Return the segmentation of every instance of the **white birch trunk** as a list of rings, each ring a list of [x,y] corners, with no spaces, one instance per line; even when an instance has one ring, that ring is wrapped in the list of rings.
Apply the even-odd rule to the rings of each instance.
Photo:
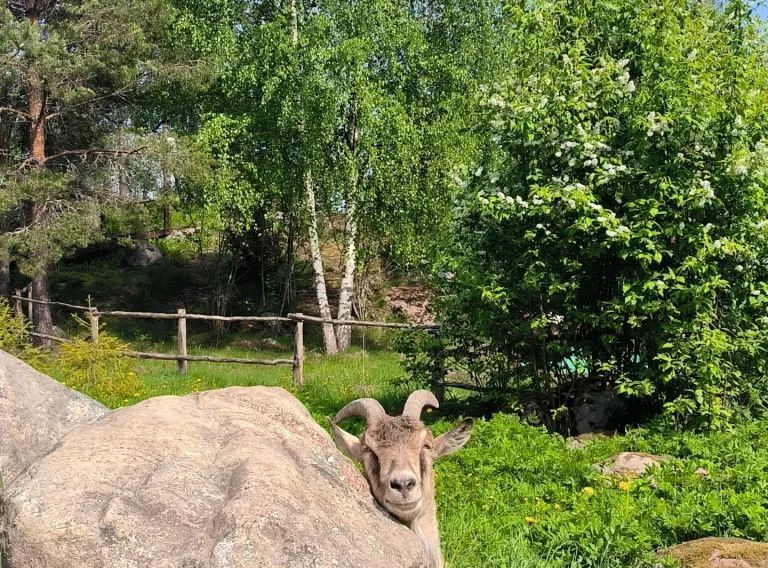
[[[304,176],[305,194],[309,216],[309,240],[318,306],[322,318],[331,320],[332,316],[328,298],[319,240],[317,215],[314,190],[311,171],[307,171]],[[323,341],[326,354],[336,354],[338,351],[336,338],[332,324],[323,324]]]
[[[337,317],[341,320],[350,320],[352,316],[352,303],[354,296],[354,291],[356,260],[356,247],[357,229],[356,206],[355,198],[349,198],[346,222],[344,273],[341,283]],[[338,326],[336,331],[337,347],[340,352],[346,351],[351,343],[351,326]]]

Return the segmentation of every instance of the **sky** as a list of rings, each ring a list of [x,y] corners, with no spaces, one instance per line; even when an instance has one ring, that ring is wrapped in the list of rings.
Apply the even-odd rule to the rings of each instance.
[[[763,0],[761,1],[752,3],[756,6],[756,11],[758,15],[764,19],[768,20],[768,1]]]

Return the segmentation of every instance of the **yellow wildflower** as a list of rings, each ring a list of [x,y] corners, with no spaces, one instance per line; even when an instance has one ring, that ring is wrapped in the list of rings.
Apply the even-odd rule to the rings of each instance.
[[[628,481],[621,481],[618,486],[621,491],[626,492],[630,491],[631,487],[631,483]]]
[[[529,516],[526,516],[525,518],[525,522],[530,525],[536,524],[537,523],[537,519],[533,517]]]
[[[593,496],[595,492],[593,488],[588,486],[588,487],[583,488],[582,491],[583,494],[589,497]]]
[[[558,503],[557,502],[554,506],[554,509],[559,511],[560,509],[561,511],[561,505]]]

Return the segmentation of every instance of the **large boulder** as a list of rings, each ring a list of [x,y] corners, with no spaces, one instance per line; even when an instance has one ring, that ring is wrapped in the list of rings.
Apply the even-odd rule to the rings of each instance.
[[[185,396],[155,398],[110,413],[97,422],[62,438],[56,449],[32,465],[9,486],[4,495],[10,551],[9,568],[224,568],[427,567],[422,545],[407,528],[391,519],[374,503],[367,484],[350,461],[337,452],[330,438],[295,398],[281,388],[235,387]]]
[[[76,425],[93,422],[107,411],[106,407],[46,376],[4,351],[0,351],[0,482],[7,485],[32,461],[48,452],[61,437]]]
[[[679,561],[683,568],[768,568],[768,543],[761,543],[735,538],[704,538],[674,546],[664,551],[662,555],[671,557]]]

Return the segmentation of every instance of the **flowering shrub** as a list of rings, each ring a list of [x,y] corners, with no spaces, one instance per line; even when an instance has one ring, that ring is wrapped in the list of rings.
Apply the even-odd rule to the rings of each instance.
[[[722,7],[679,0],[667,3],[544,0],[527,10],[510,6],[512,52],[508,80],[487,89],[483,103],[484,126],[490,145],[481,163],[463,184],[452,231],[454,236],[439,270],[444,336],[449,354],[480,385],[520,391],[550,410],[555,427],[564,427],[575,393],[585,387],[612,388],[654,410],[664,409],[677,425],[722,425],[740,412],[761,408],[768,389],[766,381],[768,336],[768,49],[742,1]]]

